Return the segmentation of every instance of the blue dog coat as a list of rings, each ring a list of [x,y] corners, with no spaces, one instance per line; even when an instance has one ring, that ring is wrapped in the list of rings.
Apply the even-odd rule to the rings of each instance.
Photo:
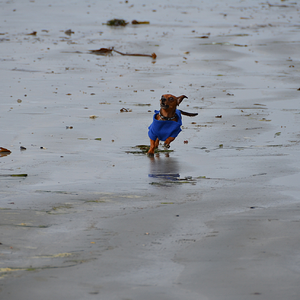
[[[170,120],[156,120],[156,115],[160,112],[156,110],[155,109],[155,113],[153,117],[153,121],[151,125],[148,127],[149,131],[148,130],[148,135],[150,139],[155,141],[157,138],[162,141],[165,141],[168,137],[172,137],[176,138],[177,136],[181,131],[182,120],[181,119],[181,113],[177,108],[175,113],[177,117],[177,121]]]

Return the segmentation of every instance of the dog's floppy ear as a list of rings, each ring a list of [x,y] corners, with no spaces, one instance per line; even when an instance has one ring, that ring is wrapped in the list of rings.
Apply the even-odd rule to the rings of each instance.
[[[180,95],[182,96],[177,97],[177,105],[178,105],[182,102],[184,98],[188,98],[188,97],[184,95]]]

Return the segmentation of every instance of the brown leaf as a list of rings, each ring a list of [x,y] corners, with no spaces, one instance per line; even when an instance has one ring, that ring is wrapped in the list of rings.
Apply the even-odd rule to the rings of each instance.
[[[5,148],[1,147],[0,148],[0,152],[4,152],[11,153],[11,151]]]

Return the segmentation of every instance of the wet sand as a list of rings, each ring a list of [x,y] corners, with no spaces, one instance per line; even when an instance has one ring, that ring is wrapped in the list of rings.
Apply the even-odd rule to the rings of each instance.
[[[53,1],[49,3],[15,1],[2,3],[0,37],[1,80],[2,84],[0,106],[1,146],[12,152],[0,158],[0,299],[6,299],[189,299],[299,299],[299,293],[299,190],[299,115],[299,25],[300,4],[291,1],[263,3],[231,0],[221,1],[158,2],[118,1],[85,2]],[[180,106],[182,110],[200,113],[196,118],[183,117],[183,130],[173,143],[169,154],[160,153],[152,159],[143,154],[134,154],[136,145],[149,144],[147,133],[154,109],[158,109],[160,96],[165,93],[188,96]],[[106,47],[126,53],[156,54],[158,58],[125,56],[114,53],[109,56],[94,55],[88,51]],[[113,28],[102,24],[113,18],[128,20],[149,21],[149,25],[129,25],[121,28]],[[27,174],[24,178],[10,175]],[[129,112],[119,112],[124,107]]]

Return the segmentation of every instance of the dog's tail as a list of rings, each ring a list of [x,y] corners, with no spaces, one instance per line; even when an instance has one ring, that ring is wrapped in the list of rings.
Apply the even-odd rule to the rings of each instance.
[[[198,113],[191,113],[180,110],[181,114],[184,115],[188,116],[193,117],[198,115]]]

